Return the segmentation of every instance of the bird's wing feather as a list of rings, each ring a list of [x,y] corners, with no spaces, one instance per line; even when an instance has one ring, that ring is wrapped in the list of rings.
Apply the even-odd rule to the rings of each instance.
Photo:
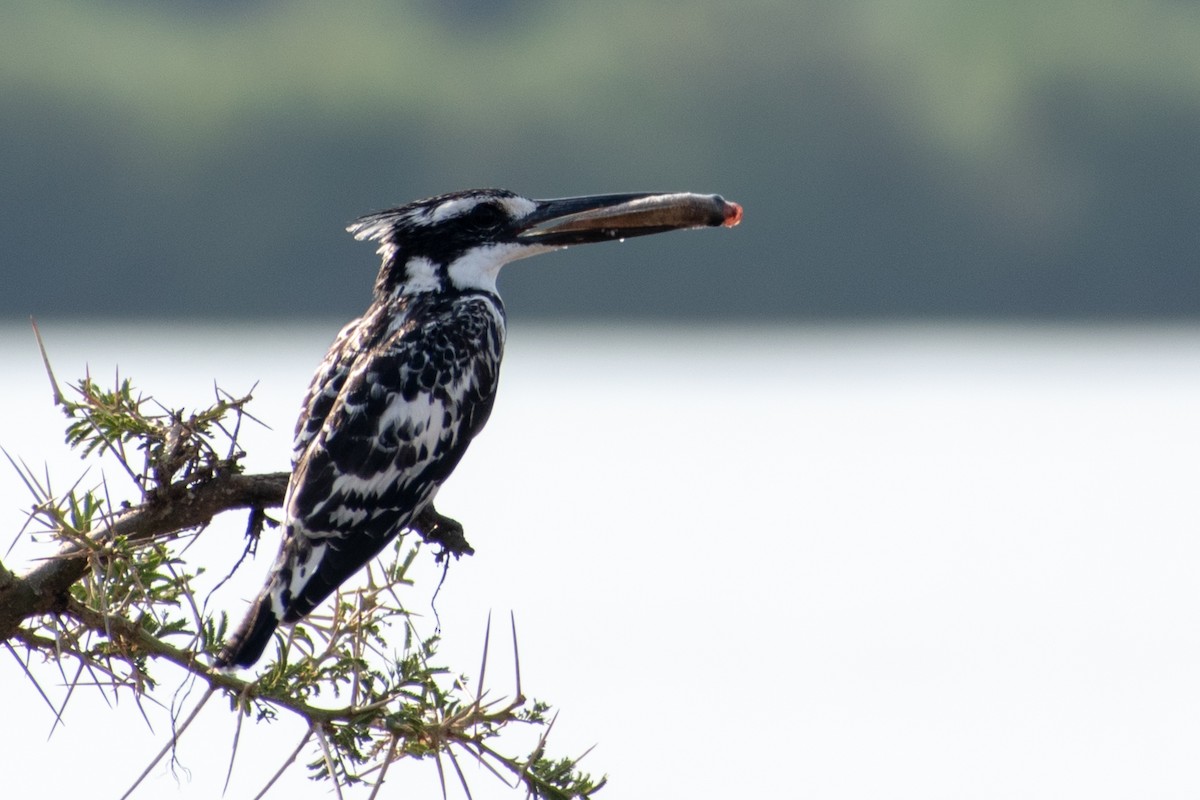
[[[493,304],[481,299],[463,302],[444,315],[420,315],[429,322],[420,326],[400,325],[376,339],[373,345],[349,335],[338,340],[357,351],[352,356],[332,358],[327,380],[342,384],[336,388],[313,385],[307,407],[326,414],[315,434],[307,421],[298,425],[297,444],[307,435],[293,474],[286,504],[287,563],[281,563],[280,605],[289,621],[304,615],[375,554],[419,513],[460,460],[468,444],[488,419],[494,398],[503,343],[499,313]]]
[[[292,460],[293,469],[298,465],[309,445],[324,425],[327,416],[342,390],[347,376],[361,350],[356,345],[371,321],[367,316],[347,323],[338,334],[311,380],[301,406],[294,433]]]

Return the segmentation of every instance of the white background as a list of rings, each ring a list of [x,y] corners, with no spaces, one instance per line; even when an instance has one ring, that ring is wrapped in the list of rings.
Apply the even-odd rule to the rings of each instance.
[[[560,708],[551,754],[576,754],[596,743],[584,765],[611,778],[601,797],[1022,798],[1200,796],[1200,518],[1196,491],[1200,437],[1200,330],[1189,328],[820,327],[694,330],[540,327],[514,322],[493,420],[439,497],[439,509],[463,522],[477,555],[454,565],[438,600],[446,663],[475,676],[488,612],[495,621],[489,683],[496,695],[512,691],[506,620],[516,614],[525,691]],[[298,399],[339,323],[309,327],[71,326],[46,322],[43,329],[60,381],[120,371],[172,407],[207,403],[214,381],[236,393],[261,380],[252,409],[274,429],[246,431],[250,470],[285,470]],[[149,708],[153,733],[126,697],[114,712],[81,686],[51,739],[52,715],[7,652],[0,652],[6,796],[119,797],[170,735],[167,713]],[[26,327],[0,327],[6,386],[0,445],[39,469],[47,462],[60,489],[79,476]],[[179,747],[176,770],[160,765],[134,797],[216,797],[224,780],[233,723],[224,701],[214,700]],[[291,721],[244,732],[229,797],[253,797],[303,734]],[[0,546],[7,547],[29,500],[13,470],[0,467]],[[421,762],[394,772],[381,797],[437,797],[435,766]],[[223,562],[240,552],[244,516],[207,531],[195,553]],[[264,553],[221,595],[235,616],[258,587],[272,554]],[[521,797],[478,768],[464,764],[476,799]],[[330,797],[327,785],[306,782],[301,769],[270,797]],[[426,613],[436,571],[427,564],[410,606]],[[41,552],[22,541],[4,563],[18,569]],[[63,698],[55,668],[36,672],[56,703]],[[172,700],[179,678],[164,671],[164,700]]]

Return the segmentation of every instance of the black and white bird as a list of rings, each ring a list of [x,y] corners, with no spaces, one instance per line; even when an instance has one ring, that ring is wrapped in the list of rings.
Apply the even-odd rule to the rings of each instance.
[[[738,224],[743,209],[712,194],[621,194],[534,201],[504,190],[486,189],[445,194],[360,218],[347,228],[357,239],[378,241],[382,263],[368,310],[341,330],[310,384],[295,430],[292,473],[284,503],[284,541],[265,585],[246,618],[217,657],[220,667],[249,666],[259,659],[277,626],[303,618],[403,530],[457,525],[433,510],[435,495],[486,422],[493,406],[506,331],[505,312],[496,288],[497,273],[507,262],[565,247],[694,227]]]

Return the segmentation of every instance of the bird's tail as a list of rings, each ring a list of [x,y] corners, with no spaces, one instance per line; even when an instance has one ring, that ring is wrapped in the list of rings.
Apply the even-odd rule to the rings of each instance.
[[[257,599],[242,624],[227,641],[217,657],[215,665],[221,668],[248,667],[258,661],[264,651],[280,621],[274,610],[270,591],[264,591]]]
[[[300,528],[289,525],[283,545],[265,586],[247,616],[218,655],[216,665],[223,668],[235,666],[251,666],[259,659],[279,624],[298,622],[336,590],[338,586],[378,553],[392,537],[362,536],[354,548],[340,548],[328,541],[314,542],[314,537]]]
[[[247,667],[253,665],[262,655],[276,629],[282,623],[294,623],[310,611],[336,587],[337,583],[328,584],[313,580],[328,549],[324,542],[314,547],[309,536],[289,524],[278,556],[270,571],[265,585],[242,623],[229,638],[217,657],[216,666],[223,668],[236,666]]]

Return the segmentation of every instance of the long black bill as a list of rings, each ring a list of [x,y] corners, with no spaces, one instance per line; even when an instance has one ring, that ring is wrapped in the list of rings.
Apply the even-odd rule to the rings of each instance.
[[[523,220],[517,239],[551,245],[569,245],[613,240],[696,227],[735,226],[742,220],[742,206],[726,201],[718,195],[637,193],[587,196],[537,201],[539,208]]]

